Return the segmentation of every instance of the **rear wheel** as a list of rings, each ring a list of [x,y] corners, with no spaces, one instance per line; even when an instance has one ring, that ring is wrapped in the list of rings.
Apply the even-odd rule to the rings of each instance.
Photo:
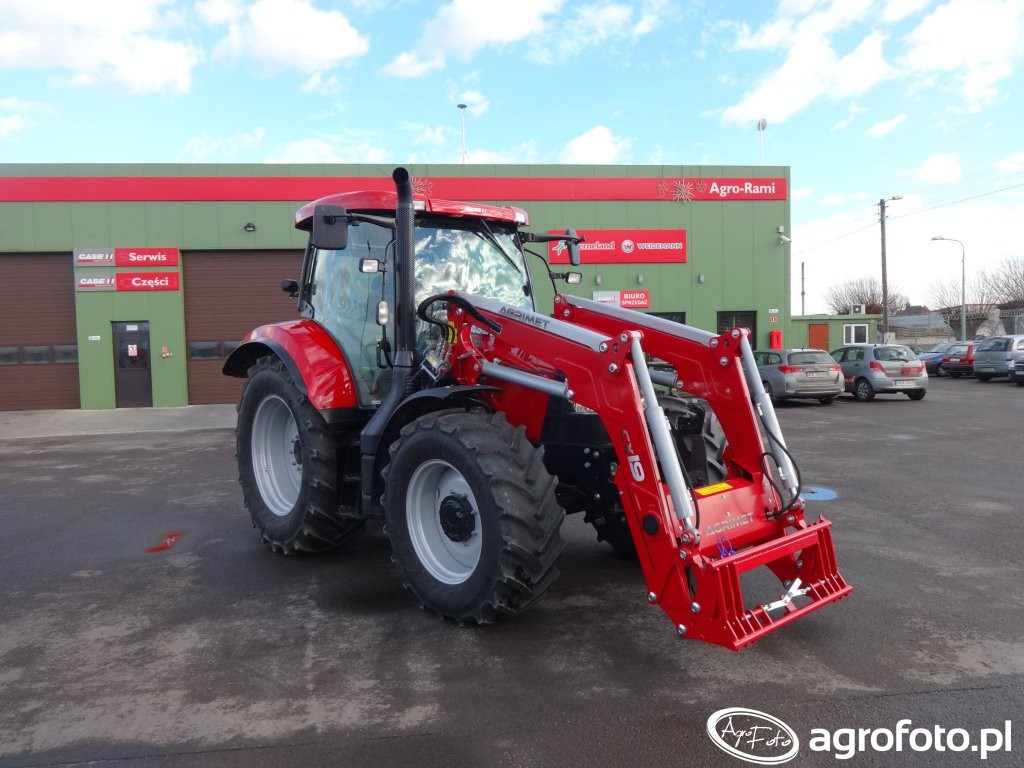
[[[873,400],[876,394],[870,383],[865,379],[861,378],[856,381],[854,385],[854,396],[858,401],[865,402]]]
[[[926,390],[922,389],[906,392],[910,400],[915,401],[923,400],[926,394]]]
[[[822,405],[830,405],[835,402],[837,396],[831,395],[833,396],[824,396],[817,398],[819,403]]]
[[[962,374],[961,372],[950,372],[949,375],[953,378],[959,378],[963,375]]]
[[[425,608],[461,623],[490,623],[500,616],[519,613],[536,601],[557,577],[556,560],[564,545],[559,533],[564,514],[555,497],[556,481],[544,467],[543,450],[530,444],[523,429],[510,426],[503,414],[463,413],[428,414],[407,425],[391,448],[391,459],[385,471],[384,506],[388,533],[395,559],[404,581]]]
[[[713,484],[726,479],[727,471],[724,461],[727,440],[720,423],[706,402],[702,400],[685,399],[669,395],[660,395],[658,401],[668,420],[681,465],[695,487]],[[594,526],[599,541],[606,541],[618,556],[636,560],[635,544],[621,504],[617,503],[606,513],[587,512],[586,521]],[[697,409],[704,410],[700,432],[693,431],[693,420],[698,414]]]
[[[282,362],[270,355],[259,359],[249,370],[239,405],[236,433],[236,455],[244,500],[254,525],[274,551],[290,555],[300,551],[319,551],[336,546],[361,531],[364,520],[340,517],[337,487],[337,449],[322,417],[301,392]]]
[[[982,382],[989,382],[993,378],[991,374],[977,374],[978,380]]]

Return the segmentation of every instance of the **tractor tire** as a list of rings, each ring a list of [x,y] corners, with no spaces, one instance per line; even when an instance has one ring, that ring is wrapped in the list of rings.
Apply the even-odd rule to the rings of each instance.
[[[545,468],[542,449],[528,442],[523,428],[510,426],[503,413],[429,413],[406,425],[390,450],[390,460],[384,471],[386,531],[404,583],[414,593],[423,608],[463,625],[490,623],[503,616],[518,614],[534,603],[558,576],[556,561],[564,546],[559,530],[565,515],[555,496],[557,482]]]
[[[686,470],[695,487],[717,483],[727,479],[727,470],[723,458],[727,443],[726,437],[719,421],[705,401],[684,399],[668,395],[661,395],[658,400],[672,428],[681,465],[686,468],[696,445],[695,440],[702,440],[706,462],[703,468]],[[617,502],[611,510],[604,514],[588,511],[584,520],[595,528],[598,540],[607,542],[619,558],[637,559],[635,544],[621,505]],[[701,435],[677,432],[678,418],[690,415],[690,401],[706,409]]]
[[[360,532],[365,520],[340,516],[337,483],[337,448],[322,417],[302,393],[282,362],[274,356],[263,356],[249,369],[238,408],[236,435],[236,456],[245,505],[263,540],[276,552],[288,555],[325,550],[337,546]]]

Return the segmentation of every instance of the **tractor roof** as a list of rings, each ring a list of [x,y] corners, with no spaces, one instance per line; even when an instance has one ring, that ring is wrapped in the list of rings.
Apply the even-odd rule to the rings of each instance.
[[[355,191],[326,196],[306,204],[297,211],[295,217],[295,225],[297,229],[309,230],[316,205],[339,205],[350,211],[384,213],[393,213],[397,205],[397,194],[393,191]],[[447,216],[481,218],[496,222],[505,222],[522,225],[528,224],[528,214],[522,209],[510,206],[498,206],[454,201],[415,195],[414,206],[416,213],[427,212]]]

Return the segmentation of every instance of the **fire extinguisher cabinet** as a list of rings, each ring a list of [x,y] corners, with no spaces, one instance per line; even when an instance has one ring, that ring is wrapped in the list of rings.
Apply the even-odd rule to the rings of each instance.
[[[769,333],[769,344],[771,349],[783,349],[783,334],[781,330],[771,330]]]

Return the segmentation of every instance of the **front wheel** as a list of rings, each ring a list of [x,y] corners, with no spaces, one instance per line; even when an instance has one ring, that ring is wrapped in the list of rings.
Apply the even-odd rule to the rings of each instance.
[[[859,401],[864,402],[868,402],[874,399],[876,394],[870,383],[865,379],[861,378],[856,381],[854,387],[854,397]]]
[[[555,497],[556,480],[545,469],[542,448],[535,447],[526,439],[524,429],[511,426],[502,414],[450,413],[428,414],[407,425],[390,449],[391,459],[385,471],[384,505],[387,531],[402,578],[424,607],[461,624],[492,622],[500,616],[519,613],[536,601],[557,577],[556,560],[564,545],[559,533],[564,514]]]
[[[290,555],[300,551],[321,551],[338,545],[360,531],[364,520],[340,517],[337,487],[337,449],[322,417],[301,392],[282,362],[274,356],[261,357],[249,370],[239,405],[236,432],[236,456],[244,500],[254,525],[274,551]]]

